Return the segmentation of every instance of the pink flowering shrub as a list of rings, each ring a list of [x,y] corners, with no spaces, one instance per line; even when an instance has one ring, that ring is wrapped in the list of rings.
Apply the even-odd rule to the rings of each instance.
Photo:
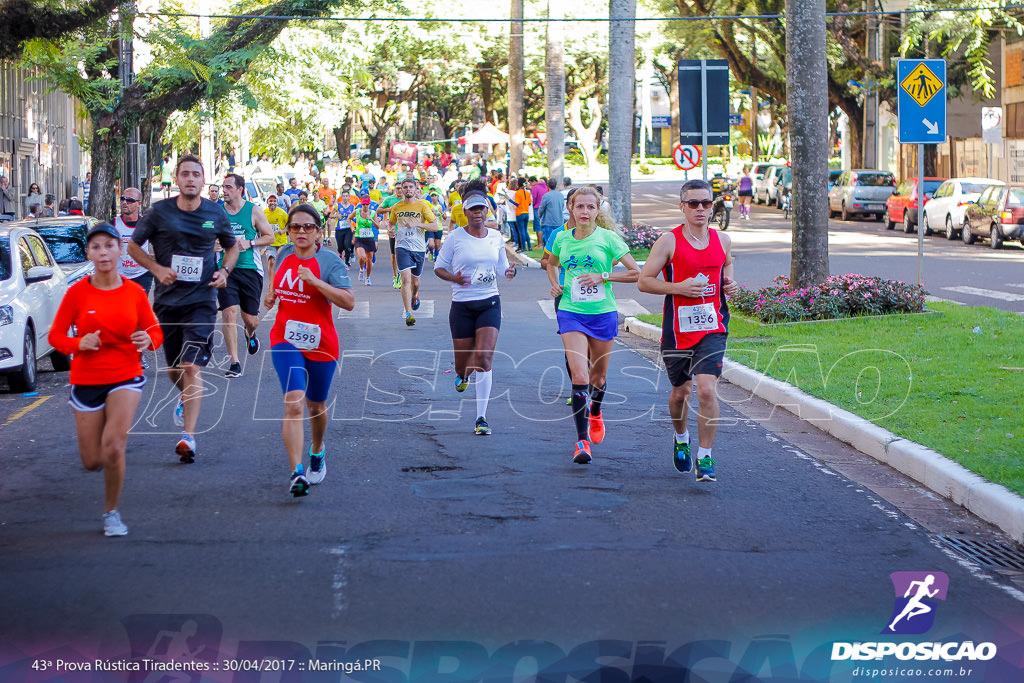
[[[634,222],[631,227],[623,228],[623,237],[628,247],[632,250],[652,248],[656,240],[662,233],[650,225],[637,222]]]
[[[830,276],[825,282],[804,289],[790,290],[787,276],[776,277],[771,286],[756,291],[742,288],[739,294],[729,299],[730,306],[738,312],[766,323],[789,322],[899,313],[916,313],[924,310],[925,290],[920,285],[850,273],[852,274]]]

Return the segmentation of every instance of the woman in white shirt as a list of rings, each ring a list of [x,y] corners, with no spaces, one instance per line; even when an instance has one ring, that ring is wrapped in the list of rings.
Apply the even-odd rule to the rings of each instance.
[[[468,226],[452,231],[442,245],[433,271],[438,277],[452,283],[453,297],[449,318],[456,363],[455,391],[462,392],[467,388],[471,374],[475,372],[477,415],[474,431],[476,435],[490,435],[491,430],[486,420],[486,411],[492,384],[492,362],[501,320],[501,309],[496,276],[500,272],[510,281],[516,276],[516,267],[509,264],[502,234],[486,227],[485,222],[490,205],[484,184],[478,180],[466,184],[462,200],[462,208],[468,220]]]

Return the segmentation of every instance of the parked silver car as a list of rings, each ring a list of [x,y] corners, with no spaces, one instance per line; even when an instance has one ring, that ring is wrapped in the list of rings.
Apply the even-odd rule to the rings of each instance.
[[[754,200],[760,204],[774,204],[777,200],[777,193],[779,180],[787,167],[785,164],[774,164],[765,171],[760,183],[756,184],[754,190]]]
[[[852,215],[873,215],[878,220],[882,220],[888,198],[891,197],[896,188],[895,176],[886,171],[866,169],[844,171],[828,193],[829,212],[831,217],[840,216],[844,220],[849,220]]]
[[[968,204],[977,200],[984,189],[993,185],[1005,185],[1003,181],[987,178],[969,177],[967,178],[952,178],[945,181],[935,192],[924,208],[924,224],[928,230],[942,233],[950,240],[956,240],[960,235],[961,227],[964,223],[965,213]]]

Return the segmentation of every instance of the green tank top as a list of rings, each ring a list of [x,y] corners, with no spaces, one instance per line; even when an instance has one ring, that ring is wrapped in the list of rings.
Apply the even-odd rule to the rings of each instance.
[[[248,241],[256,239],[258,234],[253,221],[253,213],[254,205],[247,200],[241,210],[236,214],[232,215],[226,211],[236,240],[241,239]],[[235,268],[255,270],[262,276],[263,270],[261,254],[254,253],[262,250],[258,247],[240,251]]]

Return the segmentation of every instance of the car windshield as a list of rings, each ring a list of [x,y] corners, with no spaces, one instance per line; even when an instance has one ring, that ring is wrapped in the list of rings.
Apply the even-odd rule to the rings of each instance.
[[[792,170],[789,166],[783,169],[780,182],[785,185],[791,184],[792,179]]]
[[[990,185],[985,184],[975,183],[961,183],[961,187],[962,193],[967,194],[979,194]]]
[[[1020,207],[1024,206],[1024,188],[1010,188],[1009,195],[1007,202],[1007,207]]]
[[[865,173],[857,175],[856,185],[864,187],[876,187],[895,186],[895,181],[892,175],[887,173]]]
[[[276,180],[264,180],[259,179],[252,181],[259,189],[262,196],[268,197],[271,195],[276,195],[276,187],[277,183]]]
[[[11,277],[12,273],[11,266],[10,243],[8,237],[0,238],[0,281],[5,281]]]
[[[62,264],[78,263],[87,261],[86,252],[86,242],[87,226],[83,224],[70,224],[55,226],[40,226],[35,229],[41,235],[52,253],[57,263]]]
[[[930,196],[934,194],[934,193],[943,182],[946,182],[943,180],[925,180],[923,184],[924,186],[924,191],[926,196]]]

